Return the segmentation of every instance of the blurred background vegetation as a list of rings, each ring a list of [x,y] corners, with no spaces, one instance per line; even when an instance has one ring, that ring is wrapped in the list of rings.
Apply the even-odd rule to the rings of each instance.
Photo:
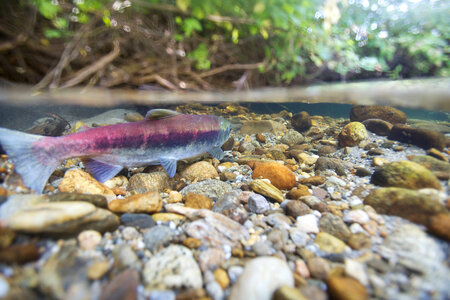
[[[36,89],[77,86],[128,87],[132,88],[181,90],[240,89],[264,86],[281,86],[322,82],[383,78],[393,79],[450,75],[449,43],[450,37],[450,2],[445,0],[229,0],[132,0],[118,1],[96,0],[2,0],[0,6],[0,75],[3,84],[18,83],[34,84]]]

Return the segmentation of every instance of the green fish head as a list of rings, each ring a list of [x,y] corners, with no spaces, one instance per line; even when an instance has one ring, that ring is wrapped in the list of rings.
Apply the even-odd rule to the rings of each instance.
[[[224,118],[220,118],[219,132],[218,141],[218,146],[220,146],[222,145],[229,139],[231,131],[231,123],[225,119]]]

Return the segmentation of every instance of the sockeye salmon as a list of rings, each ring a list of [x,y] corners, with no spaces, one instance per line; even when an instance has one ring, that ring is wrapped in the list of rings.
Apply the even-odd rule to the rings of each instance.
[[[22,178],[25,185],[35,191],[41,193],[50,175],[62,161],[69,158],[80,157],[88,170],[98,181],[103,182],[115,176],[124,167],[133,167],[154,164],[161,164],[171,178],[176,174],[177,161],[209,152],[213,157],[220,159],[225,155],[220,148],[230,136],[231,127],[230,123],[221,117],[210,115],[186,115],[170,110],[156,109],[148,111],[144,121],[111,125],[89,129],[80,132],[58,137],[47,137],[29,134],[0,127],[0,143],[14,164],[16,171]]]

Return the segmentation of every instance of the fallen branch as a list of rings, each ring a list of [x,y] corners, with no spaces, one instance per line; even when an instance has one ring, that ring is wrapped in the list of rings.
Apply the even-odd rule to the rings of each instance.
[[[26,42],[27,38],[25,35],[21,34],[19,34],[14,41],[10,41],[4,42],[0,44],[0,52],[5,51],[11,50],[12,49],[25,42]]]
[[[115,59],[120,53],[120,48],[119,43],[116,39],[114,42],[114,49],[109,53],[100,59],[95,63],[84,68],[78,71],[73,78],[64,83],[61,88],[71,87],[85,80],[86,78],[100,70]]]
[[[245,70],[256,69],[262,66],[264,66],[264,62],[259,62],[261,63],[247,64],[237,64],[225,65],[199,74],[199,77],[202,78],[212,76],[226,71],[235,70]]]
[[[153,75],[148,75],[140,78],[137,80],[137,84],[139,85],[144,84],[150,82],[155,82],[155,81],[162,86],[167,88],[171,90],[178,90],[178,87],[166,79],[157,74],[151,74]]]

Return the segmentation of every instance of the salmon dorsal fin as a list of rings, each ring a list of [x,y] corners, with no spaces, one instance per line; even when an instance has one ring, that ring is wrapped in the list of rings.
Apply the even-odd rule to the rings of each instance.
[[[145,117],[145,119],[150,120],[155,120],[172,117],[180,114],[181,113],[172,110],[166,109],[153,109],[148,111]]]

